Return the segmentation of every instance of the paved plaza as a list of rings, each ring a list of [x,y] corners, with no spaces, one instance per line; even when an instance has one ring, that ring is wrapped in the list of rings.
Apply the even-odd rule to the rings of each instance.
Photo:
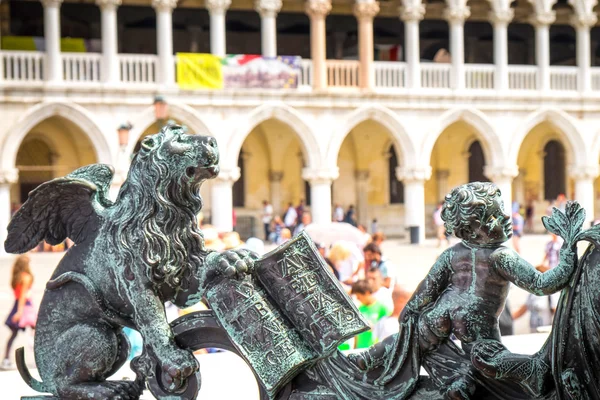
[[[202,367],[203,380],[202,399],[256,399],[257,390],[250,371],[239,358],[228,353],[199,356]],[[396,266],[398,279],[413,289],[425,275],[440,252],[434,240],[428,240],[420,246],[411,246],[404,240],[389,240],[383,244],[384,256],[390,258]],[[33,298],[38,302],[42,297],[44,286],[58,261],[62,257],[62,253],[33,253],[31,258],[35,280],[33,288]],[[24,384],[16,371],[0,372],[0,399],[5,400],[19,399],[19,395],[36,394]],[[13,257],[0,258],[0,316],[3,320],[9,312],[14,300],[9,284],[10,273]],[[544,246],[549,237],[541,235],[529,235],[522,239],[523,256],[530,262],[536,265],[542,261]],[[536,350],[535,345],[543,343],[544,335],[523,335],[508,338],[506,344],[513,351],[530,353]],[[525,302],[526,292],[514,287],[509,296],[512,310],[516,309]],[[515,322],[516,333],[528,333],[528,315]],[[3,347],[8,337],[9,330],[3,326],[0,329],[0,343]],[[28,347],[27,335],[20,335],[15,344],[15,348],[22,346]],[[241,383],[234,385],[225,385],[225,378],[235,376],[241,379]],[[132,376],[131,371],[125,368],[114,377]],[[27,351],[27,360],[33,360],[30,347]]]

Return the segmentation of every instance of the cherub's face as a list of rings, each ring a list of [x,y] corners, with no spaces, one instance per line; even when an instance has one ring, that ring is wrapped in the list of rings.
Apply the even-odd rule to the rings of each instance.
[[[503,212],[503,201],[497,198],[491,206],[489,206],[479,228],[475,229],[476,237],[470,240],[471,242],[484,245],[487,244],[501,244],[508,240],[513,234],[511,217]]]

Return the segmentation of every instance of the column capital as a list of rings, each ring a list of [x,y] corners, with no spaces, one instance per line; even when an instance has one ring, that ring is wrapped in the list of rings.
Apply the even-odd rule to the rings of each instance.
[[[18,169],[14,168],[15,169],[4,170],[0,170],[0,184],[9,184],[18,183],[19,173]]]
[[[511,8],[506,9],[490,11],[489,16],[490,21],[493,25],[500,24],[507,24],[511,22],[514,16],[514,10]]]
[[[283,171],[270,171],[269,176],[270,183],[271,182],[281,182],[283,178],[284,174]]]
[[[156,9],[158,11],[172,11],[177,5],[177,1],[179,0],[152,0],[152,7]]]
[[[302,171],[302,179],[308,181],[311,185],[316,184],[331,184],[333,180],[337,179],[339,176],[339,170],[336,166],[336,168],[326,169],[328,168],[321,168],[317,169],[305,168]]]
[[[42,3],[44,7],[60,7],[63,1],[64,0],[41,0],[41,4]]]
[[[380,9],[379,3],[375,1],[359,1],[355,3],[353,10],[355,17],[360,20],[362,19],[371,20],[379,13]]]
[[[450,23],[458,23],[463,24],[466,19],[471,15],[470,7],[461,5],[450,5],[443,11],[444,18]]]
[[[330,13],[332,6],[330,0],[307,0],[305,7],[305,12],[311,17],[324,17]]]
[[[397,167],[395,172],[397,180],[407,183],[423,182],[427,180],[431,177],[432,169],[429,165],[425,167],[416,167],[412,168],[406,167]]]
[[[484,166],[484,175],[492,181],[492,182],[496,182],[502,180],[507,180],[512,181],[517,175],[518,177],[519,171],[518,166]]]
[[[569,177],[577,181],[582,180],[593,180],[597,178],[600,173],[599,165],[582,165],[584,166],[576,165],[569,165],[568,168],[568,173]]]
[[[588,13],[581,15],[572,15],[570,19],[571,25],[576,28],[585,28],[589,29],[593,27],[597,23],[598,19],[595,13]]]
[[[534,27],[543,26],[548,26],[555,22],[556,18],[556,12],[551,10],[549,11],[545,11],[536,13],[530,17],[530,22]]]
[[[275,17],[280,11],[282,7],[282,0],[255,0],[255,9],[261,17]]]
[[[425,12],[425,6],[421,3],[414,4],[408,5],[406,4],[399,7],[398,8],[399,15],[401,20],[406,22],[413,21],[419,22],[424,18]]]
[[[122,4],[122,0],[95,0],[96,4],[101,10],[108,9],[115,9],[121,5]]]
[[[571,24],[577,27],[585,27],[590,28],[595,25],[597,21],[597,17],[594,11],[595,6],[598,4],[598,0],[568,0],[568,3],[572,6],[574,11],[571,20]]]
[[[236,167],[232,169],[221,169],[218,175],[215,179],[218,182],[231,184],[231,185],[239,179],[241,175],[241,171],[239,167]]]
[[[229,8],[231,4],[231,0],[206,0],[205,2],[205,6],[211,14],[212,13],[224,13]]]

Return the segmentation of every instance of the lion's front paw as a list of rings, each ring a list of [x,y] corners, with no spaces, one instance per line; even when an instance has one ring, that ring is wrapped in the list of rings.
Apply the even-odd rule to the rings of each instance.
[[[257,254],[244,249],[239,249],[237,250],[230,250],[219,254],[211,253],[207,259],[209,266],[219,274],[230,278],[234,277],[242,280],[246,274],[252,273],[254,267],[254,263],[258,258]]]
[[[198,371],[199,367],[196,359],[192,353],[186,350],[177,348],[170,351],[161,361],[162,379],[164,386],[170,390],[176,390],[181,387],[186,379],[193,374]]]

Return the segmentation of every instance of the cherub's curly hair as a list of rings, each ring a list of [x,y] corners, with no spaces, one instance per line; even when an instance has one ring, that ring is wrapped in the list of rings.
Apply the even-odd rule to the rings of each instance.
[[[453,234],[460,239],[467,239],[473,236],[473,230],[470,224],[476,220],[482,221],[485,215],[487,208],[493,204],[501,195],[500,189],[492,183],[484,182],[473,182],[458,187],[452,190],[445,198],[445,202],[442,210],[441,217],[445,224],[446,233],[449,235]]]

